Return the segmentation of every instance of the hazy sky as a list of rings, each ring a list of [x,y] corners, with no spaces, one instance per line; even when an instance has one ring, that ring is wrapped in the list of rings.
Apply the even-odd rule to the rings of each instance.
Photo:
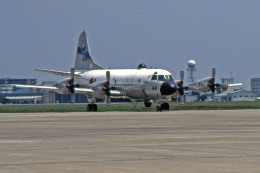
[[[168,70],[172,73],[175,79],[179,79],[179,70],[186,70],[188,59],[194,59],[197,63],[197,78],[210,76],[212,66],[217,68],[217,82],[222,77],[230,77],[231,71],[236,82],[243,82],[248,90],[250,86],[250,77],[260,77],[260,0],[253,0],[173,0],[95,0],[91,1],[83,0],[66,1],[50,0],[0,0],[0,77],[23,78],[36,78],[40,81],[45,80],[57,80],[62,78],[55,75],[34,71],[35,67],[55,70],[68,71],[74,64],[79,34],[85,29],[87,33],[91,55],[95,62],[107,68],[136,68],[139,63],[144,63],[149,67],[156,67]]]

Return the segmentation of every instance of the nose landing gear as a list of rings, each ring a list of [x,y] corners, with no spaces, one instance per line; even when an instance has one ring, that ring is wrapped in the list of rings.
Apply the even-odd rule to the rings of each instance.
[[[95,111],[96,113],[97,109],[97,104],[88,104],[87,107],[87,111]]]

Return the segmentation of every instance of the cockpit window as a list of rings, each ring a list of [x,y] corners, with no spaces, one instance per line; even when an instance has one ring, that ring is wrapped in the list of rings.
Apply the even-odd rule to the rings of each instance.
[[[158,76],[157,78],[157,72],[155,72],[152,77],[151,80],[157,80]]]
[[[157,75],[153,74],[155,75],[153,75],[151,80],[157,80]]]
[[[158,75],[158,80],[160,81],[164,81],[165,79],[164,75]]]
[[[156,75],[159,73],[155,72],[152,76],[151,80],[157,80],[162,81],[169,80],[173,80],[173,79],[172,75]]]

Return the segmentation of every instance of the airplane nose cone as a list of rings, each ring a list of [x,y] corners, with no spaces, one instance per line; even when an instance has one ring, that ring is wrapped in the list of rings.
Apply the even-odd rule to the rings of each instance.
[[[170,95],[176,92],[177,89],[176,88],[174,84],[171,84],[167,82],[164,82],[161,86],[160,91],[162,96],[163,95]]]

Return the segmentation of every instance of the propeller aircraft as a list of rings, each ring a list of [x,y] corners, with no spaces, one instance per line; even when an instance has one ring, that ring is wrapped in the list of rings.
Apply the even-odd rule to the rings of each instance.
[[[223,89],[230,87],[215,83],[215,68],[212,69],[212,77],[203,79],[195,82],[186,87],[183,85],[184,73],[182,70],[180,73],[180,80],[174,81],[172,75],[169,71],[162,69],[147,69],[144,64],[139,64],[137,69],[106,69],[94,62],[90,54],[85,30],[80,34],[79,38],[75,63],[74,68],[70,68],[70,72],[42,69],[35,69],[38,71],[64,76],[71,77],[55,83],[51,86],[24,85],[12,84],[13,87],[20,88],[28,88],[30,91],[36,88],[36,91],[45,90],[54,91],[63,94],[71,94],[71,102],[75,103],[75,93],[79,93],[87,95],[88,100],[87,111],[98,111],[96,102],[104,102],[106,99],[107,106],[111,106],[111,97],[127,97],[131,99],[135,105],[135,99],[143,99],[145,107],[151,107],[153,101],[157,102],[156,111],[169,110],[169,103],[174,95],[180,94],[180,104],[184,105],[184,90],[190,90],[204,92],[212,91],[212,100],[214,97],[215,89],[221,88]]]
[[[227,83],[221,84],[215,82],[216,70],[215,68],[212,68],[212,73],[211,77],[204,78],[189,84],[185,89],[186,90],[198,92],[211,92],[211,101],[214,102],[215,100],[215,91],[226,91],[228,87],[244,86],[243,85],[242,83],[228,84]]]
[[[14,84],[11,86],[18,88],[27,88],[30,90],[36,89],[37,91],[44,90],[49,90],[64,94],[71,94],[71,101],[75,103],[75,93],[79,93],[87,95],[88,101],[89,103],[87,107],[87,111],[97,111],[97,102],[104,102],[106,99],[107,106],[111,106],[111,97],[127,97],[134,101],[137,99],[143,99],[145,107],[151,107],[153,99],[158,104],[155,111],[169,110],[169,101],[171,101],[171,97],[179,92],[183,96],[184,91],[183,84],[183,71],[181,74],[181,80],[176,84],[170,72],[162,69],[147,69],[144,64],[140,64],[137,69],[106,69],[94,62],[90,55],[85,30],[80,34],[79,38],[75,63],[74,68],[71,68],[70,72],[41,69],[35,69],[38,71],[50,73],[58,75],[71,77],[55,83],[51,86],[24,85]]]

